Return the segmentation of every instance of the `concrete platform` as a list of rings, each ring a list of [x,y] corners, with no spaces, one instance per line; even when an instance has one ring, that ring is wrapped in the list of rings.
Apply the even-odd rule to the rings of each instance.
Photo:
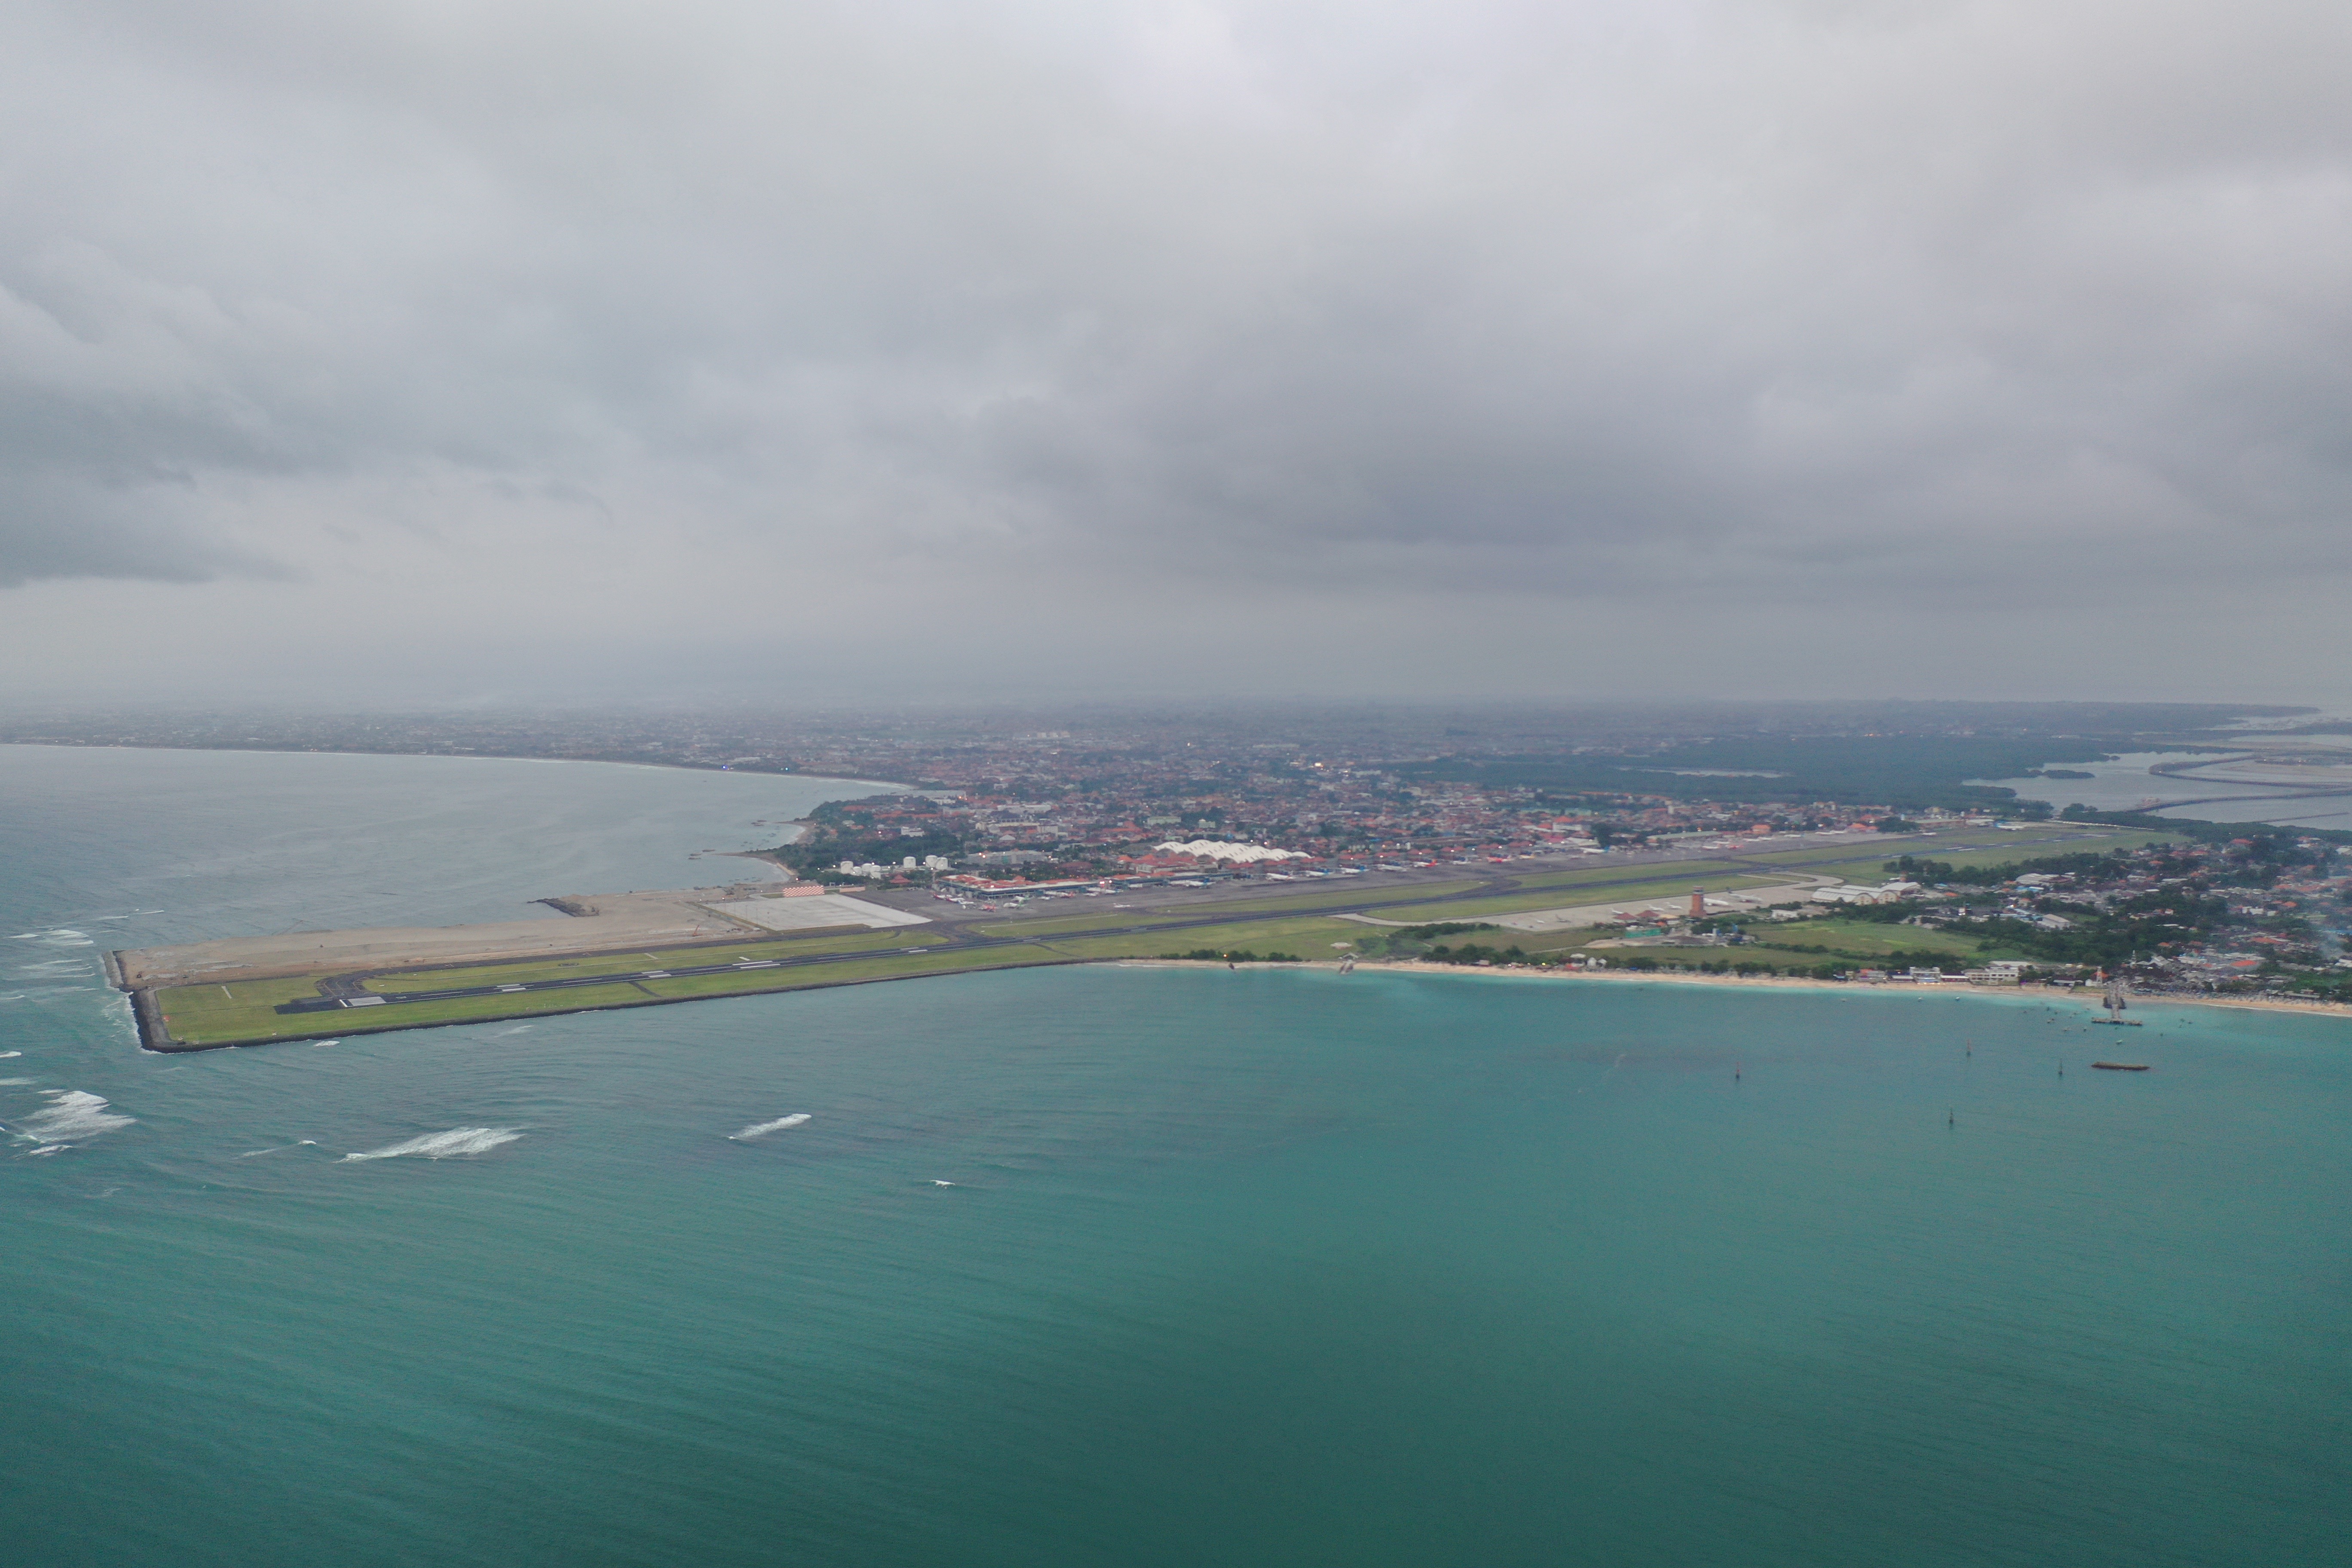
[[[841,894],[823,894],[812,896],[761,898],[735,900],[710,906],[716,912],[774,931],[856,925],[877,929],[931,923],[929,917],[898,910]]]
[[[112,959],[121,987],[135,990],[307,973],[326,970],[368,971],[504,959],[543,957],[738,936],[767,928],[717,912],[717,904],[741,900],[751,885],[606,895],[577,895],[546,901],[570,917],[438,927],[410,927],[290,932],[121,952]],[[824,899],[748,901],[805,904],[827,902]]]

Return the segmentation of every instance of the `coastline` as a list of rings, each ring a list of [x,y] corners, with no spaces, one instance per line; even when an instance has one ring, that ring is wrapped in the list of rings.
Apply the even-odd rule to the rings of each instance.
[[[1362,961],[1357,967],[1369,972],[1464,975],[1496,978],[1793,989],[1861,994],[1886,994],[1965,995],[1983,999],[2026,997],[2050,1003],[2067,1002],[2095,1012],[2102,993],[2089,987],[2060,991],[2054,988],[1841,982],[1777,976],[1622,971],[1571,971],[1483,968],[1409,960],[1390,962]],[[2318,1002],[2290,1002],[2263,997],[2184,997],[2166,995],[2136,995],[2134,999],[2144,1008],[2175,1005],[2221,1008],[2270,1013],[2294,1013],[2352,1021],[2352,1005]],[[1257,964],[1244,967],[1333,969],[1333,964],[1320,963],[1310,965]],[[1200,961],[1159,961],[1165,963],[1195,963]]]
[[[1223,961],[1129,957],[1084,958],[1008,953],[1000,961],[961,968],[884,975],[820,979],[773,988],[709,994],[602,1002],[593,1005],[533,1007],[492,1018],[362,1022],[346,1013],[336,1015],[336,1024],[256,1039],[191,1044],[171,1037],[149,989],[130,992],[140,1048],[162,1054],[238,1048],[305,1040],[502,1022],[513,1017],[540,1017],[787,994],[797,991],[884,984],[1025,968],[1094,965],[1147,968],[1216,969]],[[1691,985],[1859,994],[1940,994],[1986,1000],[2031,1000],[2096,1010],[2098,993],[2006,987],[1893,985],[1832,982],[1779,976],[1485,968],[1402,961],[1360,963],[1357,968],[1367,973],[1404,973],[1528,983],[1570,983]],[[2178,1005],[2317,1016],[2352,1022],[2352,1005],[2252,999],[2147,997],[2142,1006]],[[1335,962],[1276,963],[1255,961],[1227,966],[1237,969],[1338,973]]]
[[[877,791],[915,792],[925,786],[914,784],[763,768],[700,765],[689,763],[623,757],[577,757],[501,751],[375,751],[332,747],[244,745],[236,746],[178,745],[125,740],[86,742],[58,739],[0,740],[0,746],[46,747],[58,750],[225,752],[253,755],[322,755],[368,757],[430,757],[459,761],[510,761],[563,764],[578,763],[699,773],[732,773],[751,777],[877,785]]]

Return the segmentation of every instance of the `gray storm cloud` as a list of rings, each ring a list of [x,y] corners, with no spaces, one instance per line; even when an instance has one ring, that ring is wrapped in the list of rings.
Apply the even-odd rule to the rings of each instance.
[[[505,607],[522,622],[604,607],[652,644],[683,632],[632,600],[767,593],[812,616],[884,584],[906,605],[1234,584],[1284,595],[1307,632],[1355,627],[1370,605],[1444,625],[1734,601],[1803,613],[1937,580],[2062,603],[2084,576],[2253,596],[2283,580],[2340,588],[2352,563],[2346,255],[2352,254],[2352,38],[2341,6],[2069,4],[771,5],[83,4],[12,6],[0,25],[0,574],[37,625],[47,584],[155,579],[195,616],[225,584],[366,594],[349,614],[386,638],[468,574],[531,585]]]

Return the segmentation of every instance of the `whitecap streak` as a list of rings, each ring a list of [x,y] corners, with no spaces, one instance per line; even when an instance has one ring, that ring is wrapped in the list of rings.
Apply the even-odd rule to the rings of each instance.
[[[775,1131],[798,1127],[812,1120],[810,1113],[791,1113],[771,1121],[747,1126],[730,1137],[733,1140],[747,1140]]]
[[[513,1128],[465,1127],[423,1135],[371,1151],[346,1154],[345,1163],[413,1156],[435,1159],[477,1155],[521,1138],[522,1131]]]
[[[93,1137],[131,1124],[136,1119],[110,1111],[108,1100],[85,1090],[44,1090],[52,1105],[15,1124],[16,1131],[44,1145],[62,1145],[75,1140]]]
[[[87,975],[95,972],[86,960],[76,958],[58,958],[34,963],[10,972],[14,978],[37,978],[53,975]]]

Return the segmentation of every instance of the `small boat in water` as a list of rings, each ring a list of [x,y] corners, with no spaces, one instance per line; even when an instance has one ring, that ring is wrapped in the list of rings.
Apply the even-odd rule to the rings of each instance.
[[[2137,1072],[2150,1071],[2148,1064],[2133,1064],[2107,1061],[2096,1061],[2091,1064],[2096,1069]]]

